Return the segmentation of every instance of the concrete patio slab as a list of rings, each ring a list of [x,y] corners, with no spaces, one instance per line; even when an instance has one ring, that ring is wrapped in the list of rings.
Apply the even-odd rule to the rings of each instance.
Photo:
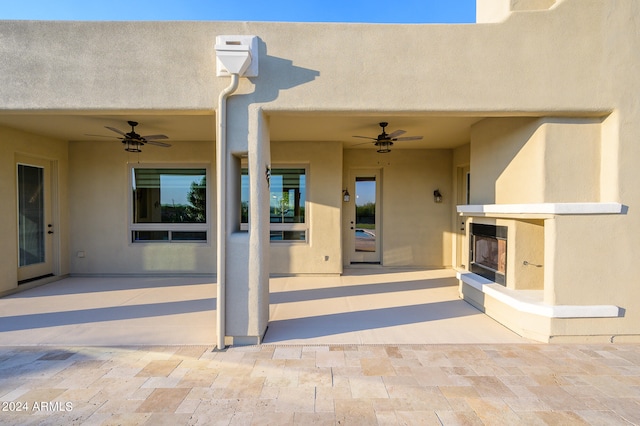
[[[270,283],[271,299],[271,316],[264,343],[273,344],[432,344],[457,343],[522,343],[527,341],[504,327],[458,297],[458,283],[453,270],[422,270],[365,266],[346,269],[344,275],[337,277],[296,277],[272,278]]]
[[[216,288],[214,280],[205,278],[72,277],[5,297],[0,300],[0,339],[3,345],[81,345],[92,346],[213,344],[215,340],[215,328]]]
[[[348,268],[343,276],[321,277],[277,277],[270,280],[271,310],[269,327],[264,337],[265,344],[433,344],[456,343],[523,343],[527,341],[508,330],[459,298],[454,272],[450,270],[418,270],[375,267]],[[120,346],[125,345],[216,345],[216,285],[214,279],[199,277],[72,277],[0,299],[0,342],[13,346],[40,345]]]

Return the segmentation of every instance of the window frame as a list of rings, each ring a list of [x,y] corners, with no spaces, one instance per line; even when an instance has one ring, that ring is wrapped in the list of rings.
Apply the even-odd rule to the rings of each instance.
[[[309,244],[310,224],[309,194],[310,182],[310,163],[276,163],[271,165],[270,169],[271,173],[271,177],[273,177],[273,171],[277,169],[304,169],[305,182],[304,205],[304,222],[294,223],[273,223],[269,222],[270,228],[268,230],[278,232],[305,232],[305,239],[296,240],[274,240],[270,239],[270,243],[275,244]],[[251,218],[249,213],[247,222],[240,222],[240,231],[248,231]],[[247,161],[243,161],[241,165],[241,169],[248,169]],[[269,185],[269,199],[271,199],[271,185]],[[249,207],[250,210],[250,202]]]
[[[128,185],[127,192],[128,203],[127,214],[128,231],[127,237],[130,245],[153,244],[187,244],[210,245],[212,240],[212,230],[211,221],[212,215],[211,172],[209,163],[129,163],[127,169],[128,173],[128,177],[127,181]],[[134,186],[134,169],[182,169],[186,170],[201,169],[205,169],[206,189],[205,187],[206,201],[206,215],[204,223],[134,223],[134,203],[132,193]],[[133,235],[134,231],[153,231],[168,232],[168,240],[134,240]],[[206,239],[202,240],[188,240],[172,239],[172,232],[206,232]]]

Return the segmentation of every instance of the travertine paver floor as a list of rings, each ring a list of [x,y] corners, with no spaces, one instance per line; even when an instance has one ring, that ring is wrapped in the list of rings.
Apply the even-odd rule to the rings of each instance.
[[[180,425],[340,424],[347,425],[397,424],[456,425],[543,425],[572,424],[613,425],[640,424],[640,345],[569,345],[525,344],[461,345],[339,345],[296,346],[270,345],[230,348],[220,353],[204,346],[141,347],[0,347],[0,425],[44,424],[61,425],[76,424],[99,425],[163,424]]]

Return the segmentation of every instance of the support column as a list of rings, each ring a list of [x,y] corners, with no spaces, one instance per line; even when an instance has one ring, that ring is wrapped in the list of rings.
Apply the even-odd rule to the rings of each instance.
[[[249,255],[250,260],[249,265],[249,305],[251,306],[249,320],[249,329],[257,332],[261,339],[266,331],[269,318],[269,285],[270,263],[270,193],[269,182],[271,163],[269,123],[261,108],[257,108],[249,113],[250,126],[249,141],[250,204]]]
[[[267,171],[270,164],[270,145],[268,124],[260,108],[249,108],[248,115],[240,114],[233,116],[233,125],[229,135],[229,151],[227,155],[227,166],[226,183],[228,190],[226,199],[228,223],[225,233],[226,239],[226,335],[227,344],[238,345],[259,344],[266,331],[269,311],[269,191],[267,177]],[[248,162],[249,190],[249,231],[240,231],[240,195],[241,159],[246,156]],[[245,123],[238,122],[249,118]]]

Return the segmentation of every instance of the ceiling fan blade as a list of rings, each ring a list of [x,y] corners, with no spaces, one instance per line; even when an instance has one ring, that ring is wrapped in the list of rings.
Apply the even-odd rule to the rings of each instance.
[[[405,137],[397,138],[393,139],[393,141],[405,141],[418,140],[422,140],[423,138],[423,136],[413,136],[409,137]]]
[[[372,142],[363,142],[365,143],[360,143],[352,145],[349,147],[354,147],[363,145],[367,145],[372,144]],[[376,143],[374,142],[373,142],[374,145]]]
[[[407,132],[404,130],[397,130],[387,135],[388,138],[393,139]]]
[[[159,134],[155,135],[141,136],[142,138],[143,139],[148,141],[153,140],[168,139],[168,136],[162,134]]]
[[[148,140],[143,143],[148,144],[149,144],[162,147],[171,147],[171,144],[165,143],[163,142],[151,141]]]
[[[375,141],[377,141],[377,139],[375,138],[364,136],[353,136],[351,137],[362,138],[367,139]]]
[[[102,135],[92,134],[91,134],[84,134],[85,136],[100,137],[106,138],[119,139],[123,139],[115,136]]]
[[[104,127],[106,128],[121,135],[126,137],[128,135],[122,131],[118,129],[112,127],[106,126]]]

